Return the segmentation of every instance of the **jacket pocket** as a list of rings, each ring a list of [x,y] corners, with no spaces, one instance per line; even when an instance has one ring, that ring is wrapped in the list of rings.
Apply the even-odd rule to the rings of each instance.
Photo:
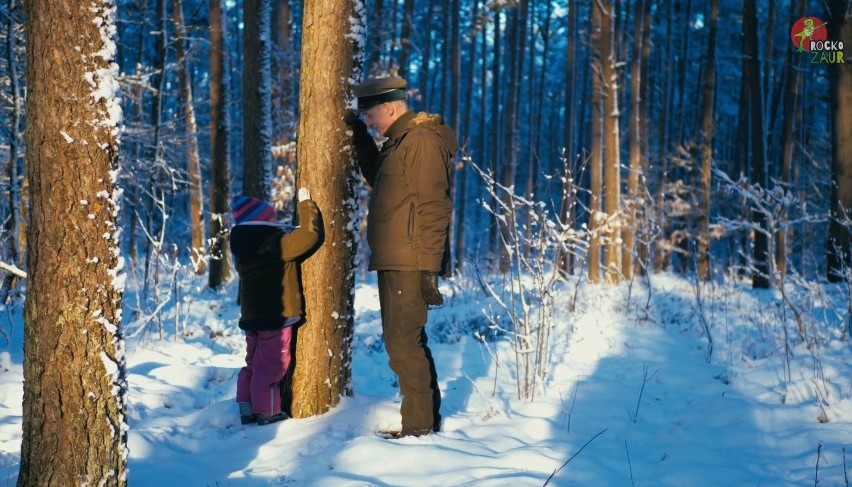
[[[412,250],[412,245],[414,234],[415,207],[413,200],[409,205],[409,209],[407,229],[408,250]]]

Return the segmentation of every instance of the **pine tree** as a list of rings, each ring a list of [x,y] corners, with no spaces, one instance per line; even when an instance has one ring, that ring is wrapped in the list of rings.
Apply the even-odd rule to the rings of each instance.
[[[302,44],[299,133],[297,150],[298,162],[298,185],[309,189],[322,214],[324,227],[324,241],[316,253],[307,259],[302,266],[307,323],[298,329],[295,367],[293,375],[293,416],[302,417],[320,414],[337,405],[341,396],[351,394],[351,344],[354,320],[353,297],[353,265],[356,248],[352,229],[356,228],[353,172],[354,168],[349,138],[343,117],[350,94],[349,79],[360,80],[363,60],[362,41],[358,29],[363,17],[363,8],[360,0],[316,0],[305,4]]]
[[[123,279],[117,219],[121,191],[118,187],[118,137],[121,109],[116,96],[118,67],[115,63],[115,1],[100,0],[83,9],[76,0],[27,0],[27,163],[31,200],[28,245],[28,278],[25,314],[23,432],[18,486],[126,485],[127,429],[124,416],[125,370],[122,336],[120,332]]]

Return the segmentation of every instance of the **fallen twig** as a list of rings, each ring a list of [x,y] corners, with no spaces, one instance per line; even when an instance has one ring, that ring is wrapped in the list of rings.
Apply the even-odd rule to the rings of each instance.
[[[542,487],[547,486],[552,478],[577,456],[587,446],[598,437],[604,433],[609,429],[607,428],[604,429],[591,438],[576,452],[564,463],[550,475]]]

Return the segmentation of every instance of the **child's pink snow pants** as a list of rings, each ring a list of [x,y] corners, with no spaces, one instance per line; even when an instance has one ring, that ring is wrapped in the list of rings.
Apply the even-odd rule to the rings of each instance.
[[[256,414],[273,415],[281,413],[280,382],[288,371],[291,359],[291,347],[292,325],[279,330],[267,331],[246,331],[246,366],[241,369],[238,375],[236,401],[241,402],[249,402],[252,406],[252,412]]]

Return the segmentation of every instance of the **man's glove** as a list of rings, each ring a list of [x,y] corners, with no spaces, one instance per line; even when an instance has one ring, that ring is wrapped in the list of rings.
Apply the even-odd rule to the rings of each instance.
[[[300,202],[311,199],[309,191],[307,188],[301,187],[298,191],[297,196],[298,202]]]
[[[358,113],[352,110],[347,110],[345,114],[343,119],[346,124],[350,126],[354,125],[362,121]]]
[[[422,295],[427,304],[435,306],[443,305],[444,301],[442,296],[439,291],[438,286],[438,276],[436,272],[428,271],[421,271],[421,289]]]

